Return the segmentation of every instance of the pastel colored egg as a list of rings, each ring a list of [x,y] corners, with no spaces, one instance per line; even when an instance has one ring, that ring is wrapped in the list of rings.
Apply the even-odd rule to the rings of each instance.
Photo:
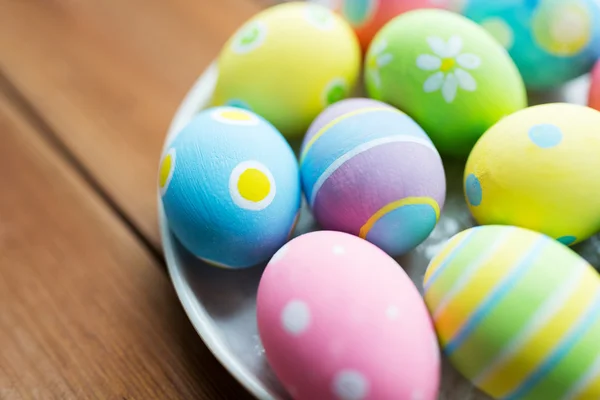
[[[430,8],[442,8],[454,11],[460,11],[466,0],[311,0],[312,2],[322,4],[334,10],[344,17],[351,25],[359,38],[362,48],[366,51],[371,41],[377,32],[388,22],[395,17],[406,12],[417,9]]]
[[[284,246],[269,262],[259,284],[257,299],[257,315],[258,329],[268,362],[284,387],[297,400],[372,400],[385,399],[436,400],[440,378],[440,354],[434,330],[421,295],[403,269],[391,258],[375,246],[352,235],[330,231],[319,231],[297,237]]]
[[[173,140],[165,151],[160,164],[158,184],[169,226],[181,243],[194,255],[213,265],[229,268],[244,268],[266,261],[288,240],[299,212],[301,195],[298,166],[294,153],[281,134],[267,121],[252,112],[232,107],[217,107],[201,111]]]
[[[515,65],[506,52],[491,35],[478,25],[460,15],[442,10],[416,10],[396,17],[377,34],[366,55],[365,78],[369,96],[389,103],[410,115],[428,134],[440,152],[445,155],[463,157],[467,155],[479,137],[491,126],[503,117],[527,106],[526,94],[523,82]]]
[[[305,137],[301,152],[301,175],[304,192],[315,217],[324,228],[354,234],[375,244],[393,256],[403,254],[417,246],[428,237],[436,225],[444,204],[446,188],[444,170],[439,154],[424,131],[407,115],[388,105],[375,100],[361,99],[348,99],[331,106],[317,118]]]
[[[324,109],[335,102],[348,97],[356,83],[360,68],[361,56],[359,43],[350,26],[339,16],[328,9],[319,5],[300,2],[292,2],[274,6],[256,15],[247,22],[231,37],[222,50],[218,60],[219,75],[213,98],[213,105],[231,105],[251,110],[267,119],[287,137],[291,138],[303,135],[314,118]]]
[[[600,112],[587,107],[559,103],[536,106],[518,112],[502,120],[483,135],[474,148],[466,164],[464,186],[466,198],[471,212],[479,224],[515,225],[544,233],[568,245],[583,241],[600,230],[600,136],[597,131],[600,124]]]
[[[594,62],[600,55],[600,5],[594,0],[479,0],[469,0],[463,11],[465,16],[479,23],[494,36],[507,49],[517,65],[528,88],[535,89],[549,89],[567,82],[588,72],[592,67]]]
[[[428,266],[424,280],[426,304],[432,317],[443,352],[460,372],[493,398],[510,400],[565,399],[592,400],[600,397],[600,277],[590,264],[570,249],[544,235],[526,229],[506,226],[482,226],[463,231],[450,239]]]
[[[597,110],[600,110],[600,60],[596,65],[592,73],[591,78],[591,86],[589,94],[589,106]]]

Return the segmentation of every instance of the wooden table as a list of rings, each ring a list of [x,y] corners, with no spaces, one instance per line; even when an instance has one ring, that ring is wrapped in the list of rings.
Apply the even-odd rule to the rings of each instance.
[[[0,0],[0,399],[244,399],[250,396],[230,377],[201,342],[181,308],[165,270],[159,242],[156,206],[156,173],[161,146],[172,115],[191,84],[216,55],[228,36],[245,20],[269,2],[258,0]]]

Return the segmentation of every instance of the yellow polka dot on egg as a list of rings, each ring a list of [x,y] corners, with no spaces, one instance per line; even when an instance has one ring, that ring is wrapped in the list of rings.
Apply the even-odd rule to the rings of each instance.
[[[237,184],[240,195],[248,201],[257,202],[264,200],[270,194],[271,185],[267,176],[260,170],[253,168],[248,168],[240,176]]]
[[[171,173],[172,163],[172,156],[169,152],[163,159],[160,166],[159,173],[159,184],[160,188],[164,188],[168,182]]]
[[[533,31],[535,39],[539,45],[551,54],[559,56],[572,56],[578,53],[587,46],[592,38],[592,18],[587,8],[580,3],[569,0],[565,0],[564,2],[558,5],[549,6],[541,6],[538,11],[533,20]]]
[[[235,121],[244,122],[242,121],[246,121],[248,122],[253,120],[252,116],[246,112],[241,110],[226,110],[222,112],[221,113],[221,117],[228,120]]]

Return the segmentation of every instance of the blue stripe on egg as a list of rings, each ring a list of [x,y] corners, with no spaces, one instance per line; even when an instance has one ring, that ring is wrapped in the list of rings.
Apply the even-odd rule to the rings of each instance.
[[[432,147],[431,141],[424,131],[405,114],[397,110],[391,109],[374,109],[368,112],[346,117],[340,117],[338,122],[325,127],[323,133],[309,147],[305,148],[302,158],[302,175],[305,192],[307,199],[315,198],[313,191],[315,184],[328,169],[345,155],[350,154],[361,146],[366,146],[371,142],[376,144],[378,140],[391,137],[404,137],[408,140],[413,140]]]

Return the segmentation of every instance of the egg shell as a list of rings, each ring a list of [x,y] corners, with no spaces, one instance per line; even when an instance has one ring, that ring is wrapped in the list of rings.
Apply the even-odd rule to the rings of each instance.
[[[415,10],[392,19],[375,37],[366,56],[365,79],[370,97],[387,102],[410,115],[427,133],[442,154],[459,157],[466,157],[479,137],[491,126],[503,117],[525,107],[527,103],[524,84],[514,63],[495,39],[480,26],[460,15],[444,10]]]
[[[258,328],[268,362],[283,385],[295,399],[377,400],[382,399],[436,400],[440,376],[440,363],[439,350],[432,324],[421,296],[411,280],[395,261],[375,246],[354,236],[340,232],[318,231],[297,237],[284,246],[270,261],[260,281],[257,300]]]
[[[515,225],[544,233],[568,245],[574,244],[586,239],[600,230],[600,133],[600,112],[587,107],[570,104],[557,103],[537,106],[520,111],[502,120],[483,135],[473,150],[466,165],[464,180],[465,192],[471,213],[479,224]]]
[[[166,149],[162,158],[159,173],[159,187],[169,226],[177,238],[191,253],[211,264],[224,267],[237,268],[249,267],[269,259],[288,239],[299,212],[301,196],[298,165],[294,153],[282,135],[267,121],[252,112],[232,107],[217,107],[202,111],[177,135]]]
[[[591,85],[589,95],[589,106],[597,110],[600,110],[600,60],[596,65],[592,73],[591,78]]]
[[[470,0],[464,8],[464,15],[479,23],[505,46],[516,63],[529,89],[549,89],[567,82],[590,71],[594,62],[600,55],[600,5],[594,0],[540,0],[536,1],[520,0]]]
[[[462,5],[467,0],[310,0],[313,2],[325,5],[339,13],[352,26],[360,41],[362,48],[366,51],[371,41],[377,32],[388,22],[395,17],[406,12],[417,9],[430,8],[443,8],[455,11],[459,11]]]
[[[526,229],[506,226],[484,226],[469,229],[454,236],[428,266],[424,280],[426,304],[433,318],[439,340],[444,353],[459,371],[494,398],[511,400],[590,399],[600,399],[600,277],[591,265],[570,249],[544,235]]]
[[[213,98],[213,105],[229,105],[250,109],[269,120],[287,137],[298,137],[304,134],[314,118],[329,105],[348,96],[356,83],[360,69],[361,55],[358,41],[350,26],[339,16],[323,6],[301,2],[292,2],[273,6],[257,14],[242,26],[230,39],[221,51],[218,61],[219,75]]]
[[[427,238],[435,227],[444,204],[446,184],[443,165],[439,154],[423,130],[407,115],[388,105],[374,100],[350,99],[336,103],[321,114],[309,131],[304,141],[301,154],[301,175],[304,192],[315,217],[324,228],[354,234],[375,244],[393,256],[403,254],[415,247]]]

